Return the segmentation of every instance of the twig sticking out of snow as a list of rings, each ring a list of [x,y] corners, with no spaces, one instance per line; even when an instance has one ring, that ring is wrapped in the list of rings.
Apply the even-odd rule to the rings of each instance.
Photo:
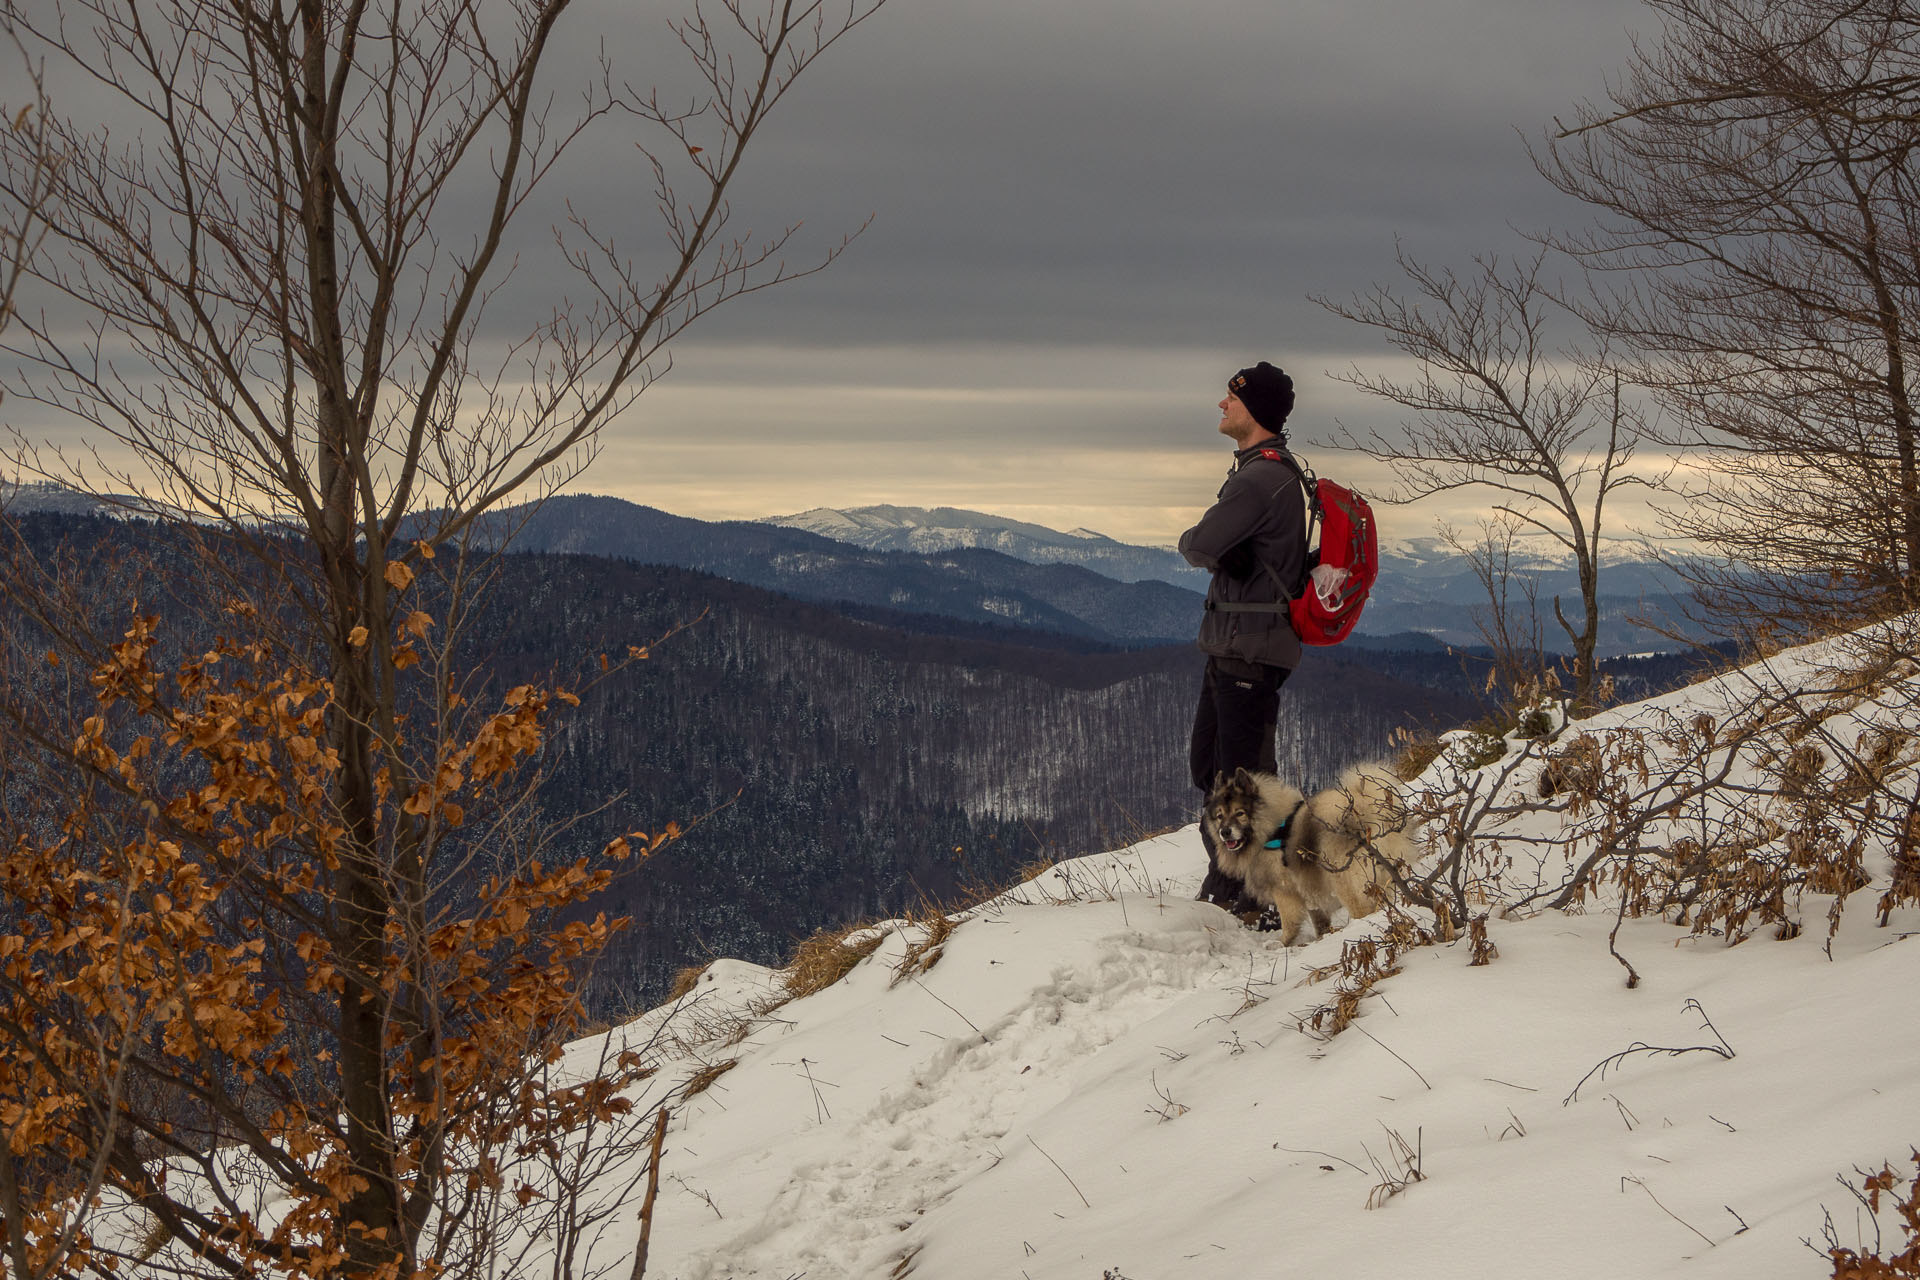
[[[1060,1172],[1087,1208],[1091,1209],[1091,1204],[1071,1177],[1058,1162],[1037,1143],[1029,1134],[1029,1141],[1042,1156]]]
[[[1275,1142],[1273,1149],[1296,1154],[1310,1154],[1324,1157],[1328,1159],[1337,1160],[1358,1172],[1364,1174],[1368,1171],[1350,1160],[1333,1153],[1314,1149],[1299,1149],[1284,1147]],[[1321,1166],[1329,1170],[1331,1166]]]
[[[1402,1063],[1419,1078],[1428,1090],[1432,1091],[1432,1085],[1423,1074],[1402,1056],[1356,1022],[1349,1024]]]
[[[1702,1029],[1710,1032],[1717,1043],[1682,1047],[1651,1046],[1640,1041],[1600,1061],[1573,1088],[1563,1101],[1563,1107],[1577,1100],[1580,1089],[1590,1080],[1597,1078],[1603,1080],[1608,1071],[1624,1062],[1630,1056],[1641,1053],[1674,1057],[1693,1052],[1711,1052],[1727,1060],[1736,1057],[1735,1052],[1721,1035],[1697,1000],[1689,997],[1683,1006],[1683,1011],[1690,1009],[1700,1015]]]
[[[819,1081],[812,1075],[811,1068],[812,1063],[802,1056],[799,1063],[808,1082],[816,1105],[816,1122],[822,1123],[831,1118],[831,1114],[825,1103],[825,1099],[820,1087],[822,1083],[827,1083],[832,1087],[830,1082]]]
[[[1150,1079],[1156,1096],[1160,1098],[1163,1106],[1146,1108],[1147,1112],[1158,1116],[1162,1122],[1173,1120],[1187,1113],[1191,1108],[1174,1100],[1168,1090],[1157,1084],[1157,1072],[1151,1074]]]
[[[933,992],[916,978],[912,978],[913,984],[959,1017],[978,1035],[984,1039],[985,1035],[975,1023],[951,1004]]]
[[[1422,1169],[1423,1147],[1423,1130],[1417,1129],[1415,1144],[1408,1144],[1399,1132],[1383,1125],[1389,1144],[1388,1153],[1394,1166],[1390,1169],[1367,1148],[1363,1147],[1381,1180],[1369,1195],[1366,1206],[1370,1210],[1380,1207],[1415,1183],[1426,1180],[1427,1176]]]
[[[1642,1179],[1633,1175],[1624,1175],[1621,1179],[1622,1190],[1629,1183],[1638,1186],[1646,1192],[1655,1205],[1675,1221],[1684,1226],[1712,1247],[1716,1242],[1675,1214],[1662,1203]]]

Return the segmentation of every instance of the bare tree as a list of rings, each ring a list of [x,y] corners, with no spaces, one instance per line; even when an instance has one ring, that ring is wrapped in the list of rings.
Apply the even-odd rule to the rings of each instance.
[[[695,9],[672,28],[701,89],[683,99],[618,82],[608,61],[577,83],[550,66],[569,0],[0,0],[0,14],[78,109],[0,134],[0,189],[24,228],[22,303],[4,340],[16,393],[92,429],[88,448],[69,456],[17,437],[11,459],[24,473],[140,495],[145,511],[178,517],[158,543],[219,616],[223,638],[202,657],[165,657],[151,616],[101,631],[99,610],[24,552],[5,577],[12,615],[4,709],[17,740],[81,780],[65,815],[38,803],[5,833],[32,873],[9,885],[15,921],[56,912],[60,876],[121,876],[140,890],[91,928],[240,951],[234,987],[208,987],[188,954],[106,1025],[58,1000],[67,953],[23,952],[13,991],[46,997],[4,1027],[15,1053],[47,1040],[125,1051],[152,1079],[118,1094],[80,1059],[45,1061],[21,1087],[74,1090],[98,1122],[66,1127],[39,1160],[105,1160],[117,1184],[202,1271],[237,1273],[263,1262],[305,1274],[414,1275],[446,1269],[447,1195],[502,1194],[483,1152],[505,1134],[475,1081],[511,1094],[526,1078],[495,1063],[549,1052],[578,1010],[569,986],[610,925],[582,933],[565,916],[630,848],[570,866],[542,861],[549,842],[506,777],[535,750],[555,697],[524,687],[483,711],[459,645],[476,582],[461,543],[490,508],[586,465],[598,433],[647,386],[667,343],[712,306],[798,274],[783,261],[787,231],[758,242],[730,231],[727,194],[769,113],[814,59],[873,12],[879,0],[731,0]],[[570,210],[548,268],[516,288],[546,289],[543,317],[518,329],[493,309],[526,242],[515,230],[570,153],[608,145],[650,179],[660,236],[638,248]],[[274,1234],[222,1171],[232,1143],[318,1209]],[[260,1003],[184,1057],[169,998]],[[63,677],[27,667],[31,644],[91,682],[45,697]],[[200,1171],[197,1191],[154,1172],[156,1154]],[[182,903],[155,875],[217,886]],[[185,645],[203,644],[211,621],[184,618]],[[173,939],[175,908],[202,930]],[[210,778],[199,801],[180,779]]]
[[[0,334],[4,334],[14,315],[16,295],[28,263],[35,255],[48,230],[41,211],[57,173],[56,156],[48,149],[46,100],[43,69],[28,54],[7,14],[0,12],[0,34],[19,60],[19,83],[26,87],[23,99],[0,103],[0,127],[11,135],[11,150],[20,173],[0,227]]]
[[[1543,685],[1549,667],[1538,600],[1538,578],[1525,564],[1524,551],[1515,545],[1527,526],[1505,514],[1482,522],[1478,541],[1443,523],[1440,530],[1442,540],[1467,562],[1489,603],[1472,614],[1476,629],[1494,657],[1489,681],[1513,692]]]
[[[1600,559],[1608,502],[1623,487],[1657,485],[1662,478],[1630,467],[1647,431],[1640,412],[1627,396],[1604,342],[1585,352],[1553,344],[1552,322],[1578,323],[1543,282],[1544,255],[1505,267],[1496,259],[1479,259],[1468,277],[1424,266],[1401,252],[1396,257],[1414,292],[1412,300],[1379,286],[1346,304],[1316,299],[1331,312],[1384,333],[1389,343],[1419,363],[1418,377],[1408,382],[1353,370],[1341,377],[1352,386],[1412,411],[1415,417],[1395,432],[1345,433],[1340,442],[1391,464],[1401,483],[1396,502],[1462,489],[1488,490],[1498,515],[1545,537],[1573,560],[1581,593],[1575,620],[1554,600],[1554,614],[1574,649],[1573,695],[1577,707],[1590,707],[1595,686],[1595,650],[1598,637]]]
[[[1560,238],[1560,245],[1595,267],[1626,274],[1615,304],[1592,316],[1634,359],[1631,375],[1663,404],[1663,442],[1688,451],[1699,475],[1670,514],[1675,530],[1713,546],[1722,562],[1701,579],[1709,597],[1749,618],[1803,621],[1876,603],[1909,608],[1920,595],[1920,484],[1911,370],[1920,296],[1920,189],[1920,12],[1904,0],[1648,0],[1665,24],[1659,36],[1640,46],[1607,103],[1584,106],[1535,159],[1548,179],[1600,213],[1596,229]]]

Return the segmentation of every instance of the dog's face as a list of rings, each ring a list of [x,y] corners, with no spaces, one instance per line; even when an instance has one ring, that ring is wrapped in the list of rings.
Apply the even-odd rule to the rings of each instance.
[[[1260,798],[1252,779],[1243,768],[1231,776],[1216,775],[1214,786],[1207,796],[1204,813],[1218,848],[1229,853],[1239,853],[1255,836],[1255,816],[1259,808]]]

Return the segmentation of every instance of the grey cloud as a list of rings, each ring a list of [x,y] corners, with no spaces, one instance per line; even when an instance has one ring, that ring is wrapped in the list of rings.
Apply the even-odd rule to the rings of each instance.
[[[1534,134],[1619,62],[1637,6],[1615,3],[1521,5],[1478,0],[1436,4],[1265,5],[1219,2],[1185,6],[1073,3],[1021,8],[997,4],[894,4],[805,82],[771,133],[738,207],[763,226],[778,209],[804,214],[816,235],[877,215],[874,227],[829,274],[716,318],[719,333],[842,341],[916,337],[1110,342],[1221,341],[1252,329],[1292,342],[1313,341],[1328,321],[1302,301],[1307,292],[1349,293],[1382,273],[1397,233],[1443,258],[1505,243],[1508,224],[1535,225],[1570,215],[1528,167],[1517,129]]]

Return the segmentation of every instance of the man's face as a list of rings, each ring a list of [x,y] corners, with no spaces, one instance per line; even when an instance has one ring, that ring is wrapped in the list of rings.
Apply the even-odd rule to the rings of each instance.
[[[1220,433],[1227,436],[1243,447],[1248,439],[1262,429],[1238,397],[1230,392],[1218,403],[1222,414],[1218,429]]]

